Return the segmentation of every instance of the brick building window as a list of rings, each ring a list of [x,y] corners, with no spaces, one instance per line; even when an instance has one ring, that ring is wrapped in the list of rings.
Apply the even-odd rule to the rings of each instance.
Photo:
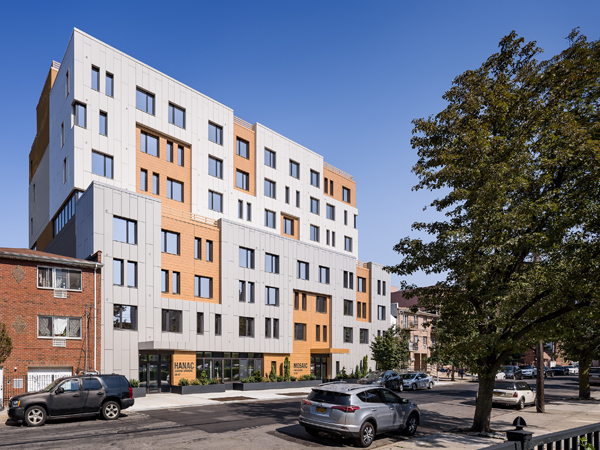
[[[38,338],[56,338],[77,339],[81,339],[81,317],[68,317],[46,316],[38,316]]]
[[[64,289],[74,291],[82,291],[82,272],[79,270],[66,269],[38,266],[38,288],[45,289]]]

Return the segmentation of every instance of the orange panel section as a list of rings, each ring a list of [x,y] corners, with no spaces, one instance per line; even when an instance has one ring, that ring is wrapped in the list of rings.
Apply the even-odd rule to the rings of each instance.
[[[251,130],[234,123],[234,134],[235,138],[233,144],[234,166],[233,171],[234,181],[233,185],[236,190],[256,196],[256,172],[255,168],[256,164],[255,137],[255,133]],[[249,190],[245,190],[237,187],[235,182],[237,169],[248,174],[249,174]],[[248,142],[249,152],[249,159],[236,155],[237,149],[237,139],[239,138]]]
[[[343,188],[346,188],[350,190],[350,205],[356,208],[356,183],[332,171],[325,167],[323,169],[323,186],[325,195],[345,203],[343,199]],[[333,192],[331,192],[331,181],[333,181]],[[325,182],[327,182],[327,191],[325,191]]]
[[[263,354],[264,366],[263,368],[264,372],[264,376],[268,377],[271,371],[271,366],[273,362],[275,362],[276,374],[279,376],[284,376],[284,366],[285,356],[290,357],[290,375],[294,376],[291,363],[291,358],[289,354],[268,354]]]
[[[283,213],[281,213],[281,224],[280,222],[281,235],[284,236],[292,238],[298,240],[299,238],[299,219],[296,217]],[[293,221],[293,234],[289,235],[284,232],[284,218],[286,218]]]
[[[356,286],[357,288],[356,296],[357,304],[357,316],[356,320],[363,322],[371,322],[371,310],[370,293],[371,289],[370,280],[370,270],[361,266],[357,266],[356,270],[357,280]],[[358,317],[358,303],[366,303],[366,309],[367,317]],[[365,278],[366,282],[366,292],[358,292],[358,277]]]
[[[171,380],[171,385],[178,385],[180,379],[185,378],[189,380],[196,378],[196,352],[180,351],[175,350],[171,360],[171,371],[172,375]]]

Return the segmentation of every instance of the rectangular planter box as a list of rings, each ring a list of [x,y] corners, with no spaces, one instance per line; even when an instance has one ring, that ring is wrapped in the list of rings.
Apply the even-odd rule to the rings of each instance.
[[[132,388],[133,394],[133,398],[138,398],[145,397],[146,395],[146,388],[144,387],[138,387],[136,388]]]
[[[215,384],[211,385],[200,385],[178,386],[171,386],[171,391],[172,393],[185,395],[190,394],[215,393],[218,392],[225,392],[225,384]]]
[[[298,388],[315,387],[323,382],[320,380],[309,380],[307,381],[301,381],[277,382],[255,383],[233,383],[233,390],[241,391],[264,390],[275,389]]]

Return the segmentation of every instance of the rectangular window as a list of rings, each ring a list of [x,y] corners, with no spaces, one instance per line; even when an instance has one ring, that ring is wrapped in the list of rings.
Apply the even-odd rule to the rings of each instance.
[[[113,157],[106,155],[93,151],[92,152],[92,173],[108,178],[113,179]]]
[[[182,311],[172,310],[162,309],[162,332],[173,332],[182,333]]]
[[[330,180],[330,188],[329,192],[332,197],[334,194],[334,184],[333,180]]]
[[[136,288],[137,286],[137,262],[128,261],[127,264],[127,286],[130,287]]]
[[[320,283],[329,284],[330,282],[330,271],[329,267],[319,266],[319,281]]]
[[[327,342],[328,340],[327,326],[325,325],[323,325],[323,342]]]
[[[197,334],[204,334],[204,313],[202,312],[197,312]]]
[[[296,191],[296,207],[300,207],[300,191]]]
[[[279,256],[274,254],[266,253],[265,258],[265,272],[279,274]]]
[[[330,245],[330,230],[326,230],[326,245]]]
[[[83,103],[76,102],[74,105],[74,111],[75,125],[79,126],[83,128],[86,128],[86,105],[82,104]]]
[[[243,202],[242,200],[238,200],[238,217],[239,219],[243,219],[243,214],[244,210],[243,206]]]
[[[293,178],[299,179],[299,173],[300,167],[298,163],[291,160],[290,159],[289,166],[290,172],[290,176],[295,177]]]
[[[146,153],[152,156],[159,157],[159,151],[158,138],[142,131],[140,134],[141,141],[140,139],[141,146],[140,147],[141,152]]]
[[[312,241],[319,242],[319,227],[312,225],[310,225],[310,238]]]
[[[185,128],[185,110],[173,104],[169,103],[168,110],[168,117],[169,123],[173,124],[181,128]]]
[[[215,335],[221,336],[220,335],[222,334],[222,325],[221,314],[215,314]]]
[[[343,313],[344,315],[353,316],[353,301],[349,300],[344,300],[344,304]]]
[[[344,343],[353,343],[353,329],[349,327],[344,327],[343,330],[344,333],[343,340]]]
[[[378,308],[378,320],[385,320],[386,318],[386,307],[381,305],[379,305]]]
[[[155,195],[159,195],[159,189],[160,185],[159,180],[159,175],[155,173],[153,173],[152,189],[152,193]]]
[[[264,181],[264,194],[268,197],[275,199],[276,197],[276,183],[273,181],[266,179]]]
[[[366,302],[363,302],[362,305],[362,315],[363,319],[367,319],[367,312],[366,308],[367,306]]]
[[[328,179],[326,178],[324,178],[324,193],[328,194]]]
[[[70,74],[69,70],[66,71],[65,80],[65,98],[67,98],[69,96],[70,92]]]
[[[61,148],[64,147],[65,141],[65,136],[64,121],[61,125]]]
[[[354,215],[354,228],[357,229],[357,215]]]
[[[210,141],[216,143],[220,145],[223,145],[223,130],[221,126],[209,122],[209,126],[208,135]]]
[[[266,286],[265,289],[265,305],[279,306],[279,288]]]
[[[168,253],[176,255],[180,255],[180,234],[164,230],[161,230],[161,252]]]
[[[361,344],[368,344],[369,342],[368,329],[360,329],[359,335],[360,343]]]
[[[288,186],[286,186],[285,189],[285,203],[288,204],[290,203],[290,190]]]
[[[243,139],[237,138],[236,153],[237,155],[247,159],[249,159],[249,143]]]
[[[276,169],[276,153],[266,148],[265,149],[265,155],[264,153],[265,159],[265,165],[272,168]]]
[[[172,271],[172,283],[171,285],[173,294],[180,294],[180,281],[181,277],[179,272]]]
[[[344,247],[345,251],[352,252],[352,238],[347,236],[345,236],[344,241]]]
[[[319,200],[312,197],[310,199],[310,212],[315,214],[319,215]]]
[[[318,343],[321,339],[321,330],[320,325],[316,325],[315,339]]]
[[[168,271],[164,270],[161,270],[161,292],[166,293],[168,293],[169,288],[168,275]]]
[[[386,281],[383,281],[382,284],[382,295],[386,296]]]
[[[300,293],[296,292],[294,294],[294,309],[297,310],[299,309],[299,294]]]
[[[344,225],[347,225],[348,223],[348,211],[346,210],[344,210]]]
[[[267,338],[271,338],[272,336],[272,331],[271,327],[272,323],[271,318],[265,318],[265,337]]]
[[[113,97],[114,93],[113,88],[114,90],[114,79],[113,75],[107,72],[106,73],[106,85],[105,87],[107,96]]]
[[[254,250],[242,247],[239,247],[239,266],[245,268],[254,269]]]
[[[254,337],[254,318],[243,317],[239,317],[239,337]]]
[[[265,209],[265,226],[275,229],[275,212],[271,211]]]
[[[245,172],[238,170],[236,170],[236,187],[247,191],[249,190],[249,174]]]
[[[275,318],[273,320],[273,338],[275,339],[279,339],[279,319]]]
[[[381,280],[377,280],[377,294],[380,295],[381,295]]]
[[[100,84],[100,70],[98,67],[92,66],[91,76],[92,74],[91,82],[91,86],[93,90],[99,91],[100,89],[99,82]]]
[[[182,146],[178,146],[178,155],[177,164],[182,167],[184,166],[184,147]]]
[[[211,156],[209,156],[209,175],[222,179],[223,177],[223,163],[222,161]]]
[[[312,186],[319,187],[320,185],[320,175],[318,172],[311,170],[310,173],[310,183]]]
[[[137,307],[135,306],[121,305],[113,304],[113,328],[118,329],[137,330]]]
[[[361,302],[357,302],[357,318],[361,318],[362,316],[362,304]]]
[[[199,276],[195,275],[195,297],[205,298],[209,299],[212,298],[213,279],[208,277]]]
[[[342,188],[343,192],[343,201],[349,203],[351,203],[351,193],[350,189],[344,187]]]
[[[366,279],[362,277],[357,277],[357,291],[365,293],[366,291]]]
[[[124,261],[120,259],[113,259],[113,283],[114,285],[123,286],[124,284]]]
[[[167,178],[167,198],[171,199],[176,201],[183,202],[183,183],[173,180]]]
[[[152,115],[154,115],[154,94],[144,91],[137,87],[136,92],[136,108]]]
[[[201,238],[197,238],[196,236],[195,241],[194,249],[195,251],[195,259],[199,259],[199,260],[203,257],[201,256],[202,252],[202,249]]]
[[[209,191],[208,193],[209,197],[209,209],[210,209],[217,212],[222,212],[222,194],[213,191]]]
[[[206,261],[209,262],[213,262],[213,242],[209,240],[206,240],[205,247],[206,245],[205,251]]]
[[[99,134],[107,137],[108,131],[107,113],[105,112],[100,111],[99,116]]]
[[[68,179],[68,167],[67,158],[65,157],[63,161],[63,185]]]
[[[81,326],[82,319],[77,317],[38,316],[38,338],[64,338],[81,339]]]
[[[167,161],[169,162],[173,162],[174,160],[174,156],[173,143],[168,141],[167,144]]]
[[[335,220],[335,206],[328,204],[327,203],[326,210],[326,215],[327,219],[334,220]]]
[[[284,217],[283,221],[284,229],[284,234],[290,235],[293,236],[294,234],[294,220]]]
[[[242,302],[254,303],[255,299],[255,283],[251,282],[239,281],[239,301]]]
[[[323,313],[327,313],[327,297],[317,296],[316,299],[316,312]]]
[[[335,232],[332,231],[332,239],[331,244],[334,248],[335,246]]]
[[[304,292],[302,295],[302,310],[305,311],[307,310],[307,296]]]
[[[73,270],[56,268],[44,267],[39,266],[38,269],[38,288],[59,289],[63,289],[75,291],[81,291],[82,281],[82,274],[81,270]]]
[[[247,221],[251,221],[252,213],[252,205],[249,203],[247,203],[246,206],[246,212],[247,214],[246,219]]]
[[[294,340],[298,340],[305,341],[306,339],[306,324],[300,323],[294,323]]]
[[[239,301],[241,302],[245,302],[246,300],[246,282],[240,280],[238,285],[239,297]]]
[[[309,280],[309,262],[297,261],[297,277],[298,279]]]

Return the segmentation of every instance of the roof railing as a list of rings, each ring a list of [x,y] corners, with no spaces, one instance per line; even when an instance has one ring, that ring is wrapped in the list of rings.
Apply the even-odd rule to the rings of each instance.
[[[338,175],[351,181],[353,181],[353,177],[347,173],[343,171],[324,161],[323,163],[325,168],[337,174]]]
[[[234,116],[234,123],[243,127],[251,131],[254,131],[252,124],[238,117]]]
[[[60,69],[61,65],[62,64],[56,61],[53,61],[52,64],[51,68],[56,70],[57,72]]]
[[[165,207],[162,209],[163,215],[176,219],[190,220],[218,228],[218,220],[213,219],[202,216],[189,212],[177,209]]]

